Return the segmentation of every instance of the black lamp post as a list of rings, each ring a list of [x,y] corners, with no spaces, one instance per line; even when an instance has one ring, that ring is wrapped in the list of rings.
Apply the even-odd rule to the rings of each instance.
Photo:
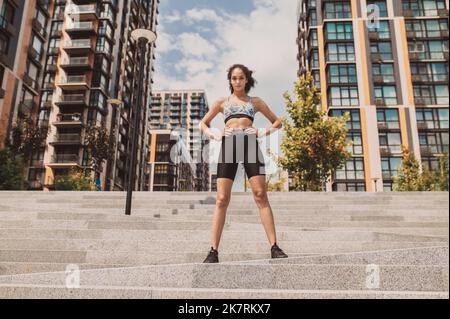
[[[155,41],[156,39],[156,35],[153,31],[145,29],[136,29],[131,32],[131,37],[138,43],[138,47],[140,59],[138,83],[137,99],[134,111],[134,122],[132,128],[132,134],[131,157],[129,162],[128,173],[127,193],[125,214],[130,216],[131,212],[132,191],[134,186],[135,176],[136,144],[137,140],[142,99],[142,90],[144,75],[146,45]]]

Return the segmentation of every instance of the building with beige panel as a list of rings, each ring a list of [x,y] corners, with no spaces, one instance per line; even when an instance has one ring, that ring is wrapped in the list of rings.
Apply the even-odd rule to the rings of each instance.
[[[442,0],[332,0],[300,0],[298,4],[298,48],[299,76],[309,71],[313,73],[315,83],[321,94],[321,107],[331,116],[349,112],[351,119],[347,124],[349,137],[353,142],[352,150],[353,157],[342,169],[338,170],[333,179],[327,186],[327,190],[340,191],[392,191],[393,179],[401,162],[402,147],[406,147],[427,167],[436,168],[443,153],[448,152],[448,110],[449,104],[448,81],[448,10],[449,2]]]

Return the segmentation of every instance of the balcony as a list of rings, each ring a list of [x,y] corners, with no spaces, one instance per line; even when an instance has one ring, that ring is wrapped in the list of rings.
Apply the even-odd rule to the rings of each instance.
[[[59,55],[60,49],[60,47],[50,47],[48,50],[48,54],[51,55]]]
[[[396,81],[393,79],[394,75],[389,75],[385,76],[381,75],[374,75],[373,78],[373,82],[378,84],[387,83],[392,83]]]
[[[51,162],[46,164],[53,168],[60,167],[81,166],[80,163],[80,157],[76,154],[57,154],[53,156],[52,155]]]
[[[82,144],[81,140],[81,136],[80,133],[63,133],[55,135],[54,142],[50,142],[50,144],[69,145],[80,145]]]
[[[0,16],[0,32],[4,33],[6,36],[11,37],[16,35],[16,28],[10,23],[1,15]]]
[[[400,126],[399,122],[391,121],[393,122],[377,122],[377,126],[379,130],[397,130],[401,127]]]
[[[402,153],[401,149],[401,145],[391,145],[393,146],[380,145],[380,155],[383,156],[388,156],[396,154],[400,154]]]
[[[33,18],[32,23],[32,28],[40,37],[44,39],[47,37],[47,33],[45,29],[39,21],[35,18]]]
[[[78,19],[78,21],[82,21],[98,19],[99,15],[100,15],[96,5],[94,4],[89,4],[85,5],[80,5],[71,7],[74,9],[68,14],[73,18]]]
[[[83,126],[82,119],[82,114],[80,113],[73,113],[71,114],[59,114],[58,113],[56,122],[51,123],[58,127],[79,127]]]
[[[59,87],[64,90],[86,90],[89,88],[87,82],[86,76],[82,75],[77,75],[73,76],[67,76],[67,80],[60,83],[59,82]]]
[[[68,27],[65,31],[69,36],[73,38],[86,37],[94,36],[97,34],[96,27],[93,22],[89,21],[81,21],[83,22],[78,22],[73,24],[73,25]]]
[[[88,57],[73,57],[66,61],[61,64],[61,68],[68,72],[73,71],[88,71],[92,70],[93,66],[92,67],[92,62],[90,62]]]
[[[384,98],[375,98],[375,105],[378,106],[386,106],[386,102]]]
[[[93,52],[90,39],[80,39],[78,40],[73,40],[69,42],[66,42],[64,49],[69,55],[74,54],[88,54],[92,52]]]
[[[56,105],[60,107],[65,106],[83,106],[83,107],[88,105],[85,94],[66,94],[61,96],[61,100],[55,103]]]
[[[420,31],[416,31],[408,30],[406,33],[408,39],[427,39],[431,38],[436,39],[446,39],[450,36],[448,30],[436,30]]]

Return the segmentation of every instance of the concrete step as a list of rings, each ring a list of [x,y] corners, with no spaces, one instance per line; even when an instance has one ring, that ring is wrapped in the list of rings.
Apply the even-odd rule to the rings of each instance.
[[[200,241],[209,241],[210,237],[210,230],[110,230],[88,229],[75,230],[73,229],[10,229],[0,229],[0,238],[59,239],[112,239],[153,241],[163,239],[169,241],[179,240]],[[346,230],[293,229],[295,230],[282,230],[277,232],[277,236],[279,240],[308,240],[331,241],[350,241],[357,240],[361,241],[390,240],[397,241],[401,240],[408,241],[433,241],[440,240],[444,241],[449,239],[441,238],[439,240],[437,236],[418,236],[421,234],[413,234],[378,233],[371,230],[352,229]],[[261,225],[257,225],[260,231],[240,231],[232,230],[224,231],[222,239],[227,240],[238,239],[242,241],[261,240],[266,241],[266,236]]]
[[[162,265],[91,270],[80,270],[80,286],[129,286],[152,287],[188,288],[255,289],[315,290],[362,290],[375,289],[387,291],[448,291],[448,266],[428,265],[394,265],[340,264],[296,264],[222,263],[218,264],[194,264]],[[66,272],[1,276],[0,280],[2,284],[65,285],[66,281]]]
[[[9,284],[0,284],[0,298],[9,299],[62,299],[171,299],[265,299],[449,299],[449,292],[427,292],[415,291],[411,292],[399,291],[347,290],[292,290],[270,289],[226,289],[204,288],[172,288],[105,286],[82,286],[79,288],[68,288],[65,286],[43,285]]]
[[[66,263],[44,262],[30,262],[0,262],[0,276],[9,275],[29,273],[35,273],[52,272],[65,271],[70,264]],[[77,263],[77,267],[80,269],[92,269],[115,268],[124,267],[130,265],[118,264],[95,264]]]
[[[355,252],[344,254],[335,253],[328,255],[316,255],[287,258],[289,259],[268,260],[269,263],[300,264],[360,264],[405,265],[448,265],[449,261],[449,245],[444,246],[428,247],[375,251],[359,252]]]
[[[163,240],[153,241],[98,240],[76,239],[78,240],[34,239],[2,239],[0,243],[0,250],[41,250],[64,251],[103,251],[107,252],[114,251],[145,253],[149,252],[168,253],[182,252],[179,254],[190,253],[205,252],[210,246],[210,241],[167,241]],[[336,251],[362,251],[375,249],[381,247],[384,249],[391,249],[399,247],[432,246],[446,244],[445,241],[364,241],[323,241],[305,240],[303,241],[279,241],[279,245],[288,252],[298,254],[310,254],[323,253]],[[220,253],[233,253],[231,252],[244,253],[250,252],[259,253],[267,253],[269,249],[267,241],[254,241],[224,240],[220,246]]]

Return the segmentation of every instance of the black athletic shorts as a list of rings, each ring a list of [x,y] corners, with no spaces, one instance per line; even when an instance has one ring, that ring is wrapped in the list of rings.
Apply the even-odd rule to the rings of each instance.
[[[258,141],[255,134],[249,134],[244,131],[244,129],[240,129],[234,128],[231,135],[222,137],[222,143],[218,161],[217,172],[217,178],[228,178],[234,180],[239,163],[243,164],[247,177],[250,178],[257,175],[265,175],[265,169],[264,158],[258,144]]]

